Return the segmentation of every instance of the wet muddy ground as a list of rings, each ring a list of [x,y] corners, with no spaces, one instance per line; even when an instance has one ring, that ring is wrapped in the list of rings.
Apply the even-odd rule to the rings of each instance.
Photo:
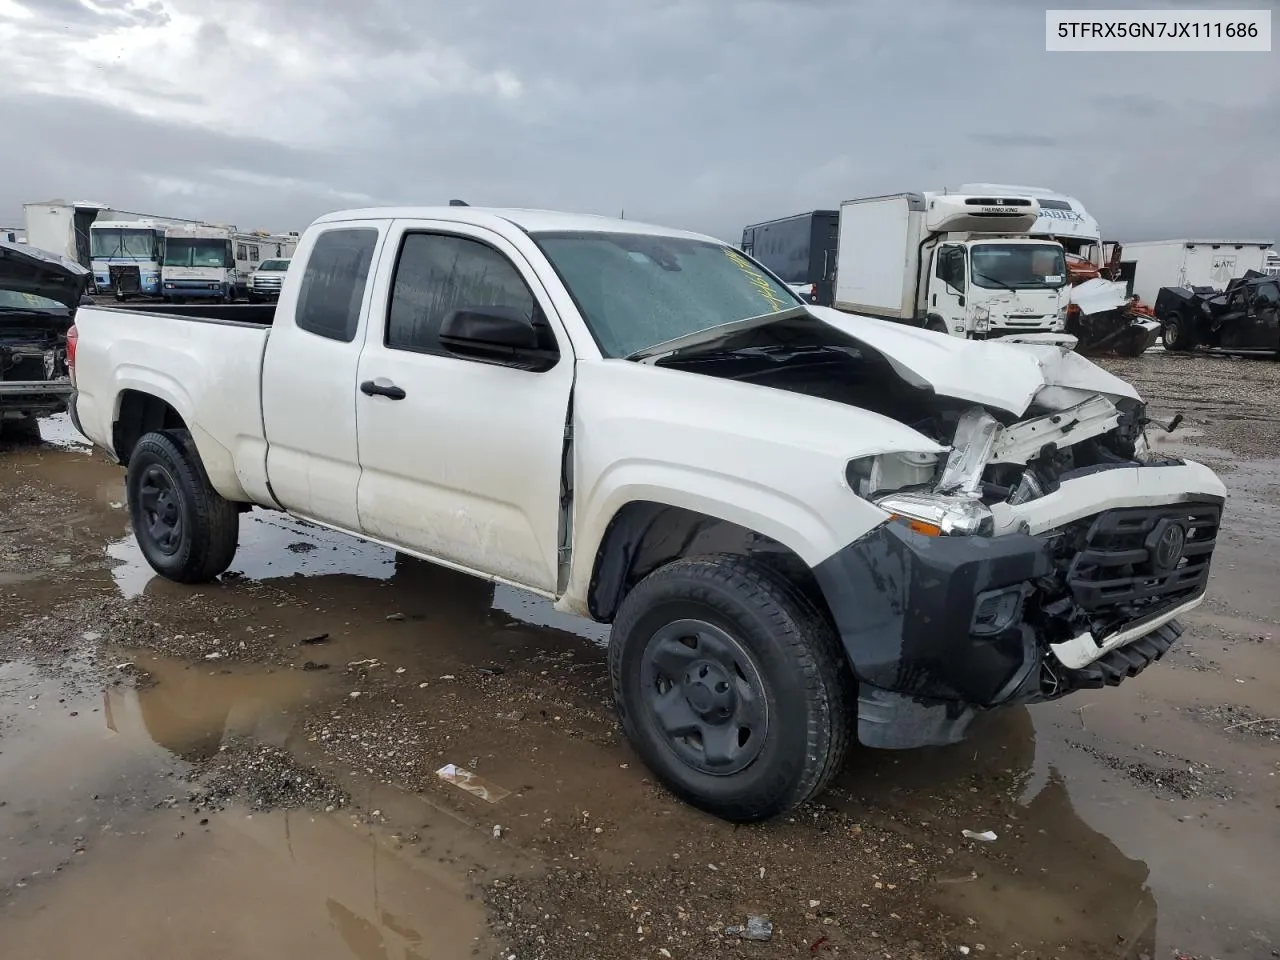
[[[81,444],[63,418],[44,423],[45,443],[0,449],[0,912],[4,956],[56,960],[69,956],[397,960],[485,957],[550,958],[880,957],[1267,958],[1280,955],[1280,598],[1274,582],[1280,539],[1280,366],[1265,362],[1152,355],[1109,365],[1138,384],[1160,418],[1186,417],[1161,443],[1219,468],[1232,492],[1209,601],[1188,619],[1188,633],[1165,661],[1119,687],[987,717],[963,746],[901,754],[854,753],[834,789],[789,820],[751,827],[724,825],[679,804],[653,783],[619,735],[609,708],[601,628],[558,615],[542,602],[259,511],[244,517],[240,556],[221,583],[189,589],[153,578],[130,540],[120,471]],[[474,771],[493,791],[486,801],[436,775],[449,763]],[[774,924],[768,943],[724,933],[753,915]],[[996,834],[992,842],[965,838],[963,830]]]

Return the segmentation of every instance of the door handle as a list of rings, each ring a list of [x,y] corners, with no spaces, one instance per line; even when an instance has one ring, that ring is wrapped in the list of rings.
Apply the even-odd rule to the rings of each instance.
[[[360,383],[360,388],[363,393],[370,396],[383,396],[393,400],[403,400],[406,396],[406,392],[400,387],[393,385],[382,385],[373,380],[368,380]]]

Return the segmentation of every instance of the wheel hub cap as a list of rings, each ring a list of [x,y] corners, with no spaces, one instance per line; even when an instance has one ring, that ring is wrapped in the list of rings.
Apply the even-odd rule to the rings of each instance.
[[[757,758],[765,742],[769,718],[765,687],[752,657],[741,643],[722,628],[701,620],[680,620],[659,628],[647,642],[642,660],[645,698],[649,720],[665,744],[687,765],[706,774],[729,776],[746,768]]]

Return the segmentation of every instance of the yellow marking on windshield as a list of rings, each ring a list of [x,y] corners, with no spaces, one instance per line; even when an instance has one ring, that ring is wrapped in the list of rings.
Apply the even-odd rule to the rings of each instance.
[[[787,305],[773,290],[767,278],[760,273],[750,261],[737,251],[727,247],[722,247],[723,252],[741,271],[770,305],[775,312],[784,309]]]

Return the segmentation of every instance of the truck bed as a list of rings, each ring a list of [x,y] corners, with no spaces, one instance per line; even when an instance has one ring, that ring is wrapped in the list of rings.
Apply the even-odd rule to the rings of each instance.
[[[274,309],[272,305],[146,305],[81,306],[74,319],[79,336],[75,360],[77,426],[90,440],[114,452],[118,431],[138,431],[153,421],[146,397],[159,398],[176,412],[189,429],[214,488],[228,500],[271,503],[265,472],[266,445],[261,404],[261,372]]]

